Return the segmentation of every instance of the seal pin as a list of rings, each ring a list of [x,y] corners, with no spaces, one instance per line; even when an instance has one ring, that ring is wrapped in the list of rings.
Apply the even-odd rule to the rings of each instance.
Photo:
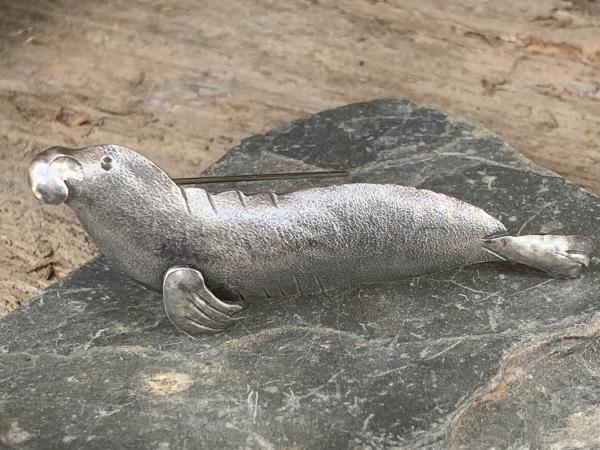
[[[199,187],[181,186],[186,180],[174,181],[156,165],[131,149],[117,145],[99,145],[76,150],[54,147],[44,151],[34,158],[29,171],[30,186],[37,199],[49,204],[65,203],[74,210],[83,226],[110,262],[133,279],[162,293],[167,316],[178,329],[190,335],[225,330],[236,322],[236,316],[249,301],[316,293],[353,284],[392,281],[440,270],[489,261],[511,261],[529,265],[555,276],[575,278],[591,263],[594,241],[582,236],[508,236],[504,225],[479,208],[443,194],[399,185],[351,184],[315,188],[278,195],[272,192],[249,195],[234,190],[214,195]]]

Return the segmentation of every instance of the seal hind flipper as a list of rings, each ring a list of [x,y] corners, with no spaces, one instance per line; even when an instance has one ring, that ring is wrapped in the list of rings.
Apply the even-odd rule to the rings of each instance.
[[[177,329],[191,336],[205,333],[210,334],[220,332],[234,325],[238,319],[231,316],[241,310],[242,306],[221,301],[207,288],[202,275],[198,270],[186,267],[172,267],[165,274],[163,280],[163,300],[167,316]]]
[[[484,239],[483,244],[484,248],[493,253],[501,259],[523,264],[533,267],[555,276],[570,278],[577,278],[590,263],[592,254],[595,249],[595,243],[587,237],[574,235],[570,236],[548,235],[526,235],[524,236],[503,236]]]

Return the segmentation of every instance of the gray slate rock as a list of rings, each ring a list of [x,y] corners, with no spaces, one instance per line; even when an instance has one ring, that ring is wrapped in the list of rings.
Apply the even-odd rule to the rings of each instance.
[[[587,274],[578,280],[555,279],[527,268],[502,264],[486,264],[401,281],[395,284],[353,287],[300,299],[257,303],[248,310],[246,319],[227,333],[193,340],[177,332],[165,317],[160,296],[139,286],[108,267],[100,257],[82,266],[21,308],[0,320],[0,442],[11,448],[316,448],[472,448],[558,445],[563,447],[600,444],[599,388],[600,354],[597,316],[600,285],[596,274]],[[352,181],[407,184],[442,192],[484,208],[515,233],[561,232],[598,237],[599,200],[565,180],[522,159],[498,137],[466,123],[449,121],[443,113],[400,99],[381,99],[326,111],[244,140],[207,172],[220,174],[317,169],[353,169]],[[235,185],[249,193],[271,188],[282,191],[310,186],[312,180]]]

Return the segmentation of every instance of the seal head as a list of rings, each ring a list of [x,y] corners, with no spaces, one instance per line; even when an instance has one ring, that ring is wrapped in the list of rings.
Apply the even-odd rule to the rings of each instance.
[[[152,192],[164,185],[171,191],[174,185],[168,176],[156,165],[141,155],[125,147],[117,145],[100,145],[78,149],[72,149],[61,147],[54,147],[44,150],[34,158],[29,168],[29,185],[37,199],[49,204],[66,203],[73,207],[79,202],[100,204],[104,198],[110,204],[114,205],[117,199],[122,201],[127,195],[123,192],[136,193],[136,198],[128,199],[139,204],[140,197],[145,198],[148,191]],[[109,194],[109,189],[113,194]]]
[[[29,169],[29,182],[34,195],[43,202],[50,204],[64,203],[74,211],[84,228],[96,243],[103,254],[117,267],[139,282],[160,290],[163,273],[175,263],[182,263],[180,255],[188,254],[189,240],[186,236],[187,229],[197,229],[196,221],[188,213],[185,194],[161,168],[140,154],[124,146],[108,144],[76,149],[54,147],[43,151],[33,159]]]

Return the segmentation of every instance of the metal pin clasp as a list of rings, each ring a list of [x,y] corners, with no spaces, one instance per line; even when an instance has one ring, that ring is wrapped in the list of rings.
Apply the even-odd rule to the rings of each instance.
[[[351,175],[348,171],[342,170],[333,170],[329,171],[301,172],[274,173],[260,174],[229,175],[219,176],[205,176],[186,178],[173,178],[174,182],[179,185],[187,185],[202,184],[236,182],[255,181],[278,180],[303,179],[314,178],[342,177]]]

